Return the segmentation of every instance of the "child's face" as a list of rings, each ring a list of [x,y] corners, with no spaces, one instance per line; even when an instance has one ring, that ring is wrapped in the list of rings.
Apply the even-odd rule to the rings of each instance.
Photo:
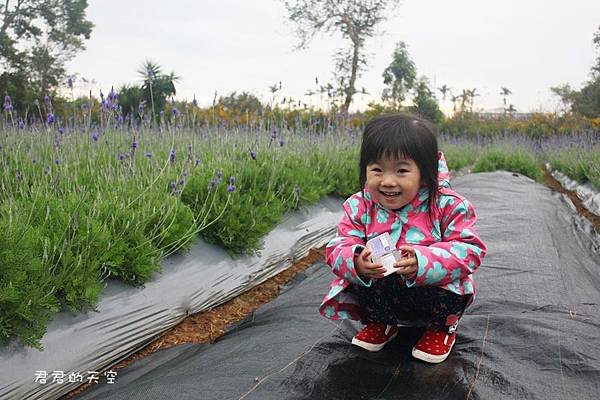
[[[389,209],[398,209],[408,204],[417,196],[421,181],[421,176],[419,168],[412,159],[404,158],[397,159],[381,159],[374,163],[368,164],[366,170],[366,186],[377,201],[383,206]]]

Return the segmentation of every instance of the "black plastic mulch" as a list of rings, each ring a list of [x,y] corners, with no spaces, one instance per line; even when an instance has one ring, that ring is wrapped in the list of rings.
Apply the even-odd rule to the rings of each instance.
[[[349,344],[359,325],[349,322],[334,323],[318,315],[317,308],[333,275],[325,264],[318,263],[299,275],[280,296],[260,309],[212,345],[182,345],[153,354],[119,371],[114,385],[100,384],[85,391],[77,399],[125,399],[129,400],[174,399],[545,399],[599,399],[600,392],[600,241],[589,225],[570,208],[562,196],[521,176],[503,172],[463,176],[453,181],[453,187],[474,203],[478,216],[478,231],[489,246],[489,253],[477,273],[478,297],[459,324],[457,342],[449,358],[441,364],[431,365],[411,358],[410,351],[422,331],[415,328],[402,328],[400,335],[380,352],[370,353]]]

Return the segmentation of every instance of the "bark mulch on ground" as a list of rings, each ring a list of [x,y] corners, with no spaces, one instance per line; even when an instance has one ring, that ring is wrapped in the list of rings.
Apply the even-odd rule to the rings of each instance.
[[[180,344],[187,343],[211,343],[223,334],[226,326],[241,320],[253,311],[277,296],[282,286],[300,272],[306,269],[318,261],[323,261],[325,248],[311,249],[308,255],[294,264],[289,268],[274,277],[231,300],[206,312],[191,315],[179,324],[163,334],[140,351],[130,356],[110,369],[114,371],[123,368],[133,361],[140,359],[156,351]],[[580,214],[592,222],[598,232],[600,232],[600,217],[592,213],[583,206],[581,201],[574,192],[565,189],[545,170],[544,177],[544,183],[553,190],[568,195]],[[91,385],[87,384],[81,386],[68,394],[63,399],[72,397],[80,393]]]
[[[583,206],[582,201],[579,199],[574,191],[570,191],[566,189],[554,178],[551,175],[548,171],[544,169],[544,182],[547,186],[556,191],[567,195],[572,202],[575,206],[579,213],[581,215],[588,219],[594,225],[597,232],[600,233],[600,216],[593,213]]]

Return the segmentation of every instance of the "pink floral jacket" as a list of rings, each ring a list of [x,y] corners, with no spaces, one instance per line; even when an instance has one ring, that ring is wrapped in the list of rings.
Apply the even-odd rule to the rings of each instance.
[[[361,309],[354,297],[347,289],[351,284],[369,287],[372,280],[365,281],[358,276],[354,266],[355,252],[365,247],[365,231],[367,240],[388,231],[397,249],[402,244],[410,245],[414,248],[418,263],[418,270],[415,278],[404,281],[407,286],[437,286],[461,295],[474,294],[476,290],[472,275],[479,266],[487,250],[474,228],[476,217],[473,207],[470,202],[450,188],[449,172],[443,155],[440,151],[438,172],[439,192],[437,203],[439,210],[432,224],[429,218],[428,193],[426,188],[422,187],[413,201],[402,208],[394,211],[385,208],[373,199],[365,185],[364,198],[361,192],[356,193],[346,200],[343,205],[344,215],[338,226],[337,236],[328,243],[326,250],[326,262],[337,277],[332,282],[320,306],[320,314],[334,320],[347,318],[359,320],[361,316]]]

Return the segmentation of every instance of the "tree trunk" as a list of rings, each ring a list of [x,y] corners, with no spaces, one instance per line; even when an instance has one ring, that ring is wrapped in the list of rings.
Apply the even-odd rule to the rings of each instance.
[[[356,83],[358,64],[359,60],[360,42],[359,40],[352,38],[353,48],[353,53],[351,69],[351,74],[350,79],[348,85],[345,90],[346,94],[346,97],[341,111],[347,115],[352,98],[356,91],[355,88],[355,81]]]

